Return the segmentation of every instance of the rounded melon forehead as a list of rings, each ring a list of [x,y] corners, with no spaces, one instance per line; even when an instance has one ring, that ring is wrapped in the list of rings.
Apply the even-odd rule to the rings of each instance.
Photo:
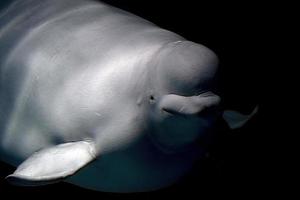
[[[161,50],[157,59],[157,72],[158,80],[161,86],[166,90],[171,93],[186,94],[196,94],[202,91],[207,90],[211,87],[217,70],[218,64],[218,59],[215,53],[206,47],[202,45],[188,41],[180,41],[173,43],[169,44]]]

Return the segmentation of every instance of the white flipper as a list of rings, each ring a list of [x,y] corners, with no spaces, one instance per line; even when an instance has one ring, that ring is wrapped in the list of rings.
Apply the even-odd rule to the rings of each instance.
[[[244,125],[256,114],[258,110],[258,106],[256,106],[254,110],[253,110],[251,114],[247,115],[242,114],[236,111],[229,110],[225,110],[223,114],[223,118],[227,123],[230,128],[233,129],[241,128]]]
[[[95,148],[93,142],[89,141],[80,141],[78,142],[74,142],[66,143],[43,149],[37,152],[32,155],[21,164],[13,174],[8,176],[7,179],[10,183],[17,185],[26,186],[30,186],[43,185],[57,182],[62,180],[67,177],[72,175],[90,162],[96,158]]]

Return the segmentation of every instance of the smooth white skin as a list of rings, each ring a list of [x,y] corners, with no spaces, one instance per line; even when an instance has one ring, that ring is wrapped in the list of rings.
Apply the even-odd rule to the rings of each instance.
[[[32,6],[33,1],[29,0],[9,12],[0,20],[4,21],[14,16],[7,24],[1,27],[0,41],[5,41],[1,48],[6,54],[1,64],[0,83],[0,140],[1,160],[17,165],[37,150],[62,143],[89,139],[94,141],[99,159],[70,180],[74,183],[92,189],[117,192],[144,191],[159,188],[175,181],[187,171],[194,159],[194,155],[181,154],[176,156],[166,154],[165,149],[184,146],[192,144],[197,138],[197,134],[202,128],[199,124],[203,119],[193,116],[187,119],[171,116],[160,106],[165,95],[198,96],[210,87],[198,87],[210,81],[216,70],[215,55],[208,49],[200,45],[186,41],[182,37],[157,27],[149,22],[123,11],[108,6],[104,4],[86,1],[65,1],[44,1],[37,7]],[[135,169],[137,176],[127,176],[122,166],[116,167],[112,163],[121,162],[124,168]],[[178,47],[182,49],[191,49],[186,52],[178,51],[181,57],[179,61],[167,55],[175,55]],[[182,138],[182,133],[186,131],[186,126],[193,128]],[[18,23],[19,31],[15,33],[12,29]],[[182,62],[182,58],[191,53],[195,53]],[[28,18],[29,13],[35,13],[35,17]],[[205,76],[192,76],[200,73]],[[158,149],[153,143],[158,143]]]

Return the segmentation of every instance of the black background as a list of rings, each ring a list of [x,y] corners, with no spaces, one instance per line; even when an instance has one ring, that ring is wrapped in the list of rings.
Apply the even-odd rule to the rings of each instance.
[[[267,194],[272,191],[266,188],[272,188],[272,170],[268,164],[271,155],[267,152],[269,126],[266,117],[267,112],[264,100],[266,79],[264,72],[268,70],[271,65],[268,61],[269,29],[273,22],[270,16],[271,5],[253,1],[228,2],[206,1],[201,0],[195,1],[161,1],[139,0],[104,0],[106,2],[145,18],[159,26],[177,33],[192,41],[203,44],[215,51],[220,60],[220,67],[218,79],[219,92],[222,97],[224,108],[234,109],[248,114],[255,106],[259,104],[259,112],[245,127],[230,132],[225,125],[220,122],[218,137],[212,146],[209,156],[203,161],[197,163],[191,173],[180,182],[168,188],[153,192],[138,194],[114,194],[97,192],[84,189],[65,183],[61,183],[35,188],[23,188],[11,186],[3,179],[15,169],[3,163],[0,166],[0,193],[21,194],[30,195],[34,194],[63,195],[71,196],[79,194],[96,194],[98,198],[113,199],[134,198],[138,199],[147,197],[154,198],[161,196],[171,198],[181,195],[187,198],[191,195],[195,197],[231,195],[245,197],[250,195]],[[7,3],[2,0],[0,5]]]

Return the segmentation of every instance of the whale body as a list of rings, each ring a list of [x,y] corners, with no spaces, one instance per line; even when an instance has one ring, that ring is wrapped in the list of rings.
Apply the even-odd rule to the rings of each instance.
[[[218,64],[218,58],[211,50],[202,45],[189,41],[174,33],[158,27],[150,22],[127,12],[100,2],[85,0],[17,0],[0,13],[0,160],[17,167],[16,171],[7,177],[8,181],[16,185],[33,186],[65,181],[90,189],[111,192],[138,192],[158,189],[175,183],[189,171],[195,161],[205,153],[205,148],[196,142],[207,137],[220,113],[217,109],[221,98],[213,92],[214,79]]]

